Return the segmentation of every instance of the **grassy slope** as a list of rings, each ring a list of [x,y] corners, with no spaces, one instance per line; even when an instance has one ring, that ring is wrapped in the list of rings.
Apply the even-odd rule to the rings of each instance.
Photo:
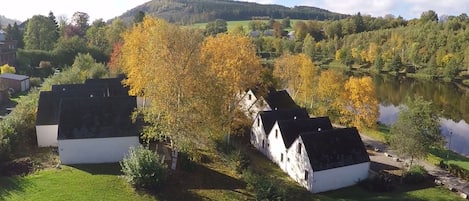
[[[99,165],[91,165],[70,167],[68,166],[62,166],[62,169],[47,169],[25,177],[3,178],[0,177],[0,200],[51,200],[121,200],[156,200],[153,197],[146,194],[141,194],[137,192],[123,179],[117,176],[120,172],[118,164],[103,164]]]

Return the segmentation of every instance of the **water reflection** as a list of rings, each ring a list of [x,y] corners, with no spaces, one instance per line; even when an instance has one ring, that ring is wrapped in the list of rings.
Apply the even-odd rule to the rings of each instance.
[[[440,118],[440,126],[441,134],[445,137],[446,141],[446,147],[448,147],[452,150],[462,155],[469,156],[469,146],[467,146],[469,142],[469,124],[465,120],[461,120],[457,122],[453,120],[445,118]],[[392,104],[384,105],[379,103],[379,109],[380,115],[378,121],[384,124],[389,126],[396,121],[398,117],[399,107]]]

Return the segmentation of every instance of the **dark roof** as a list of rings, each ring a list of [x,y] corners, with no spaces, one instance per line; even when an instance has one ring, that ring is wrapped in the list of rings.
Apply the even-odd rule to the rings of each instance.
[[[58,139],[74,139],[99,138],[133,136],[138,136],[137,126],[131,121],[131,115],[136,107],[136,97],[95,97],[93,98],[62,98],[60,105]]]
[[[286,120],[278,121],[278,125],[286,148],[289,148],[294,141],[299,137],[301,133],[310,132],[314,132],[333,129],[332,125],[328,117],[316,117],[318,118],[302,119],[290,120]]]
[[[51,91],[41,91],[39,95],[38,107],[36,121],[36,125],[54,125],[58,123],[58,101]]]
[[[118,78],[98,79],[90,79],[85,81],[85,84],[72,84],[52,85],[52,91],[48,92],[44,91],[40,93],[39,100],[37,117],[36,121],[36,125],[53,125],[59,123],[59,103],[62,98],[79,98],[102,97],[128,97],[128,88],[124,87],[121,83],[122,77]]]
[[[0,78],[3,78],[8,79],[21,81],[24,80],[29,79],[29,77],[24,75],[15,74],[7,73],[3,73],[5,74],[0,74]]]
[[[306,110],[307,109],[299,108],[298,109],[280,110],[267,111],[263,111],[259,112],[259,114],[263,124],[265,133],[269,133],[276,121],[281,120],[286,120],[293,119],[296,117],[298,119],[309,119],[309,116]]]
[[[69,97],[103,97],[107,96],[107,90],[104,88],[98,88],[92,87],[82,84],[64,84],[60,85],[54,85],[52,86],[52,90],[53,94],[62,98]]]
[[[356,128],[343,128],[339,129],[325,130],[320,132],[304,133],[300,136],[302,139],[312,167],[314,171],[318,171],[335,168],[356,164],[362,163],[370,161],[368,154]]]
[[[89,86],[91,88],[102,88],[108,95],[109,96],[128,96],[128,94],[129,88],[122,85],[123,77],[119,77],[117,78],[97,79],[89,79],[85,81],[85,85]]]
[[[272,110],[289,109],[293,109],[300,108],[291,97],[287,91],[283,90],[279,91],[271,90],[267,95],[265,98],[266,102],[268,103]]]

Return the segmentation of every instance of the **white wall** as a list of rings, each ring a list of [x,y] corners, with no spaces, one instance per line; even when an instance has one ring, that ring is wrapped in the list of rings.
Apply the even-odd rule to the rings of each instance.
[[[121,161],[126,154],[127,154],[130,147],[139,145],[139,141],[138,136],[133,136],[129,137],[100,138],[79,139],[59,140],[58,142],[60,159],[62,164],[74,164],[97,163],[105,163],[116,162]]]
[[[256,97],[252,90],[247,90],[249,91],[240,93],[239,97],[240,99],[239,104],[241,109],[245,114],[247,116],[251,118],[251,119],[255,119],[259,111],[270,111],[271,109],[269,106],[262,97]]]
[[[281,169],[285,171],[285,164],[287,160],[286,151],[285,145],[282,136],[282,134],[278,126],[278,125],[277,121],[275,123],[268,135],[268,139],[270,155],[271,157],[270,159],[281,167]],[[275,132],[277,131],[278,133],[276,138],[275,136]],[[283,153],[283,161],[282,163],[281,156]]]
[[[253,124],[251,128],[251,138],[250,140],[252,145],[261,152],[269,158],[270,158],[268,154],[269,154],[268,148],[269,148],[267,137],[266,133],[265,132],[263,123],[259,115],[258,114],[256,119],[255,119]]]
[[[289,161],[285,167],[285,170],[290,177],[297,182],[302,186],[306,188],[308,188],[308,183],[306,179],[305,181],[305,170],[307,170],[310,178],[311,176],[312,178],[313,173],[308,156],[308,155],[305,150],[304,143],[303,143],[301,138],[297,138],[288,149],[287,156],[287,162],[289,159]],[[301,153],[298,153],[298,146],[301,145]]]
[[[38,125],[36,126],[37,142],[39,147],[57,147],[58,145],[57,137],[58,129],[58,125]]]
[[[363,163],[347,166],[337,168],[314,172],[312,176],[309,181],[310,184],[308,190],[314,193],[316,193],[333,190],[354,185],[360,181],[365,180],[368,176],[369,172],[370,162]]]

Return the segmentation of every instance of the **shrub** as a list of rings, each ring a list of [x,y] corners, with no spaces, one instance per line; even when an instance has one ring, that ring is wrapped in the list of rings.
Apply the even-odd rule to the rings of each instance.
[[[253,191],[255,195],[255,199],[260,201],[263,200],[267,200],[278,201],[287,200],[287,193],[284,188],[279,187],[275,181],[273,179],[265,177],[262,176],[252,172],[251,170],[247,170],[245,171],[244,171],[242,176],[244,180],[247,184],[249,189]]]
[[[467,181],[469,181],[469,171],[455,164],[449,164],[448,167],[448,171],[452,174]]]
[[[393,180],[391,176],[387,173],[381,172],[377,175],[372,177],[367,178],[367,179],[360,182],[359,183],[360,186],[370,191],[377,192],[388,192],[393,190],[394,188],[393,184]]]
[[[122,162],[120,163],[122,171],[126,180],[135,186],[139,188],[143,188],[156,191],[164,183],[166,179],[167,167],[159,157],[156,153],[142,146],[129,148],[129,154],[125,156]]]
[[[232,169],[236,170],[237,173],[242,173],[249,165],[249,160],[245,153],[244,153],[239,150],[234,150],[236,151],[232,151],[228,156],[228,163]]]
[[[196,163],[192,160],[188,154],[183,152],[180,152],[178,155],[178,160],[180,166],[179,167],[183,170],[187,172],[192,172],[194,171],[196,167]]]
[[[422,166],[418,165],[414,165],[403,175],[403,179],[404,183],[411,184],[416,184],[424,182],[427,176],[427,171]]]

